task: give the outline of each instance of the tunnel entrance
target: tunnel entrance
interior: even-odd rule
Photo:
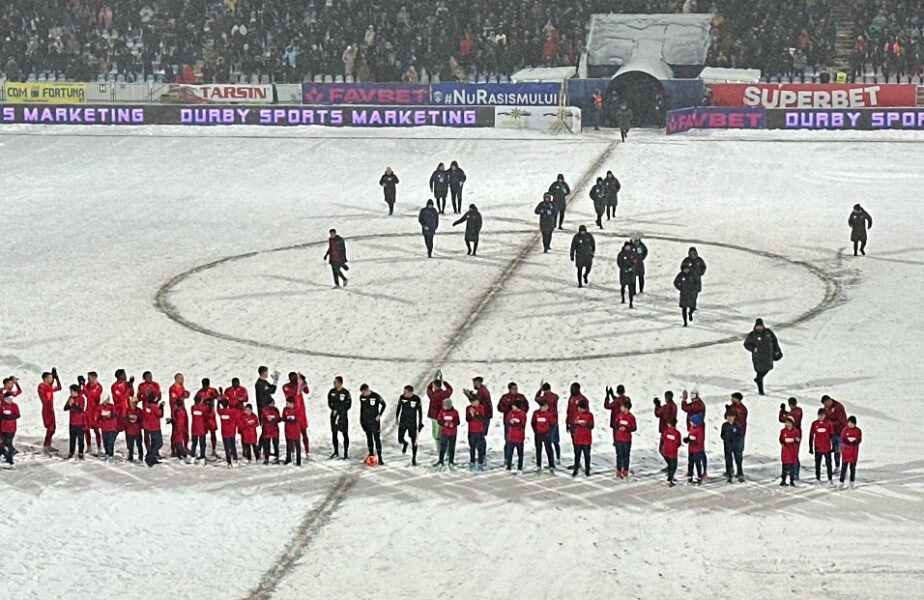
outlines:
[[[633,125],[645,127],[663,127],[666,122],[666,100],[664,91],[659,81],[650,74],[640,71],[629,71],[616,76],[608,84],[604,100],[605,125],[616,126],[615,114],[621,103],[625,102],[632,111],[634,119]]]

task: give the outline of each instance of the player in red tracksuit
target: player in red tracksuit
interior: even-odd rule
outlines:
[[[434,379],[430,384],[427,389],[428,402],[427,417],[431,422],[431,434],[438,453],[441,446],[440,441],[440,434],[441,428],[439,420],[439,414],[442,409],[444,400],[451,398],[453,391],[452,387],[448,382],[438,379]]]
[[[484,432],[486,420],[485,413],[485,407],[481,403],[481,397],[477,392],[469,390],[464,390],[465,394],[468,398],[470,403],[466,410],[466,419],[468,426],[468,439],[470,451],[470,460],[469,471],[484,470],[484,461],[486,450],[486,444]]]
[[[688,433],[682,441],[688,445],[688,483],[693,484],[693,473],[695,468],[697,476],[696,484],[700,485],[705,477],[705,436],[704,417],[702,413],[697,413],[688,417],[689,422]]]
[[[525,438],[525,431],[528,419],[526,411],[523,409],[522,404],[518,399],[513,398],[510,402],[510,407],[504,415],[504,423],[506,431],[505,454],[505,466],[509,472],[512,468],[512,462],[514,451],[516,451],[517,457],[517,473],[522,472],[523,464],[523,453]],[[499,412],[502,412],[499,407]]]
[[[497,404],[497,409],[504,420],[505,443],[508,440],[509,426],[506,418],[507,414],[515,404],[526,414],[529,410],[529,405],[528,401],[524,395],[519,393],[517,384],[511,381],[508,385],[508,392],[501,396]]]
[[[163,439],[161,427],[161,420],[163,416],[164,402],[159,400],[158,391],[150,387],[146,397],[142,397],[144,400],[142,407],[142,429],[149,443],[145,460],[148,467],[152,467],[161,462],[159,453],[163,445]]]
[[[197,393],[194,398],[194,402],[191,408],[191,432],[192,440],[191,455],[193,455],[197,464],[201,459],[205,464],[206,458],[206,437],[209,427],[209,409],[205,401],[206,393]]]
[[[52,438],[56,430],[56,426],[54,400],[54,393],[62,389],[60,381],[57,374],[56,368],[52,368],[51,372],[46,372],[42,374],[42,381],[38,386],[37,392],[42,406],[42,418],[45,429],[45,435],[43,443],[43,452],[46,454],[59,451],[52,446]]]
[[[682,393],[681,409],[687,414],[686,419],[688,434],[692,425],[692,417],[696,415],[701,415],[701,425],[705,434],[705,421],[706,407],[697,390],[693,388],[689,401],[686,389]],[[702,464],[702,470],[701,479],[707,479],[707,458],[704,450],[701,456]],[[689,462],[687,476],[688,480],[692,480],[694,466],[696,466],[696,462]]]
[[[94,371],[88,372],[86,380],[82,377],[78,377],[78,382],[81,387],[81,392],[87,401],[85,420],[85,436],[86,446],[88,450],[91,448],[91,430],[95,435],[97,455],[102,454],[102,445],[101,432],[97,420],[98,408],[101,401],[103,389],[102,385],[98,382],[98,374]]]
[[[780,432],[779,440],[781,445],[782,476],[780,486],[786,486],[787,474],[789,477],[789,486],[795,486],[795,465],[798,461],[799,457],[799,446],[801,439],[801,432],[795,428],[793,417],[787,417],[784,428]]]
[[[578,450],[574,443],[574,439],[573,422],[579,411],[579,404],[583,401],[589,403],[586,398],[581,392],[581,386],[578,382],[573,382],[570,387],[569,392],[569,397],[566,412],[566,430],[571,436],[576,458],[578,454]],[[578,467],[577,461],[568,468],[572,470]]]
[[[136,402],[134,406],[130,400],[125,410],[121,411],[117,410],[121,416],[122,427],[125,433],[128,450],[128,458],[129,462],[134,462],[134,451],[137,449],[139,460],[143,460],[142,439],[142,409],[139,405],[140,401]]]
[[[653,399],[655,417],[659,419],[659,433],[663,433],[669,426],[671,420],[676,421],[678,407],[674,401],[672,391],[666,391],[664,394],[664,405],[658,397]]]
[[[841,403],[827,395],[823,395],[821,399],[822,403],[825,408],[827,419],[832,423],[832,451],[834,456],[835,472],[839,470],[841,466],[841,434],[847,423],[847,417],[845,408]]]
[[[305,394],[310,394],[310,390],[304,378],[300,373],[290,372],[288,376],[290,381],[282,386],[283,393],[285,398],[294,397],[295,401],[294,407],[299,421],[300,435],[306,456],[309,451],[309,439],[307,433],[308,422],[304,397]]]
[[[535,399],[538,404],[541,398],[547,402],[549,409],[555,416],[555,422],[551,430],[550,437],[551,444],[555,451],[555,458],[556,462],[560,463],[561,457],[560,445],[559,414],[558,410],[559,396],[552,391],[550,383],[542,382],[539,390],[537,391]]]
[[[162,399],[162,393],[160,385],[153,380],[153,375],[149,370],[142,373],[142,382],[138,384],[137,393],[137,397],[146,403],[150,397],[154,396],[154,402],[160,403]],[[143,428],[143,440],[146,451],[150,452],[151,443],[149,430]]]
[[[620,413],[620,407],[627,401],[631,402],[631,399],[625,395],[625,390],[624,386],[620,384],[617,387],[615,391],[609,387],[606,388],[606,394],[604,404],[604,409],[610,411],[610,419],[611,427],[617,415]]]
[[[787,418],[792,418],[794,427],[799,432],[800,442],[801,438],[803,416],[803,412],[802,408],[798,406],[798,400],[793,396],[788,399],[788,411],[786,405],[780,404],[779,421],[785,425]],[[801,463],[797,458],[794,468],[794,477],[795,481],[800,481]]]
[[[676,428],[676,419],[672,418],[667,422],[666,427],[661,433],[660,444],[661,453],[667,464],[667,479],[670,487],[674,487],[675,483],[674,475],[675,476],[678,464],[678,451],[682,441],[682,437],[680,433]]]
[[[84,430],[86,422],[86,400],[81,393],[79,385],[75,384],[69,387],[69,396],[65,403],[63,410],[69,413],[69,452],[67,458],[68,460],[74,457],[75,448],[78,452],[78,460],[84,460],[85,440]]]
[[[487,437],[492,417],[493,419],[493,406],[490,392],[483,382],[483,378],[480,376],[473,378],[473,391],[478,395],[480,403],[484,408],[484,435]]]
[[[279,424],[281,417],[279,410],[275,407],[273,399],[269,398],[268,402],[260,412],[262,453],[264,458],[264,465],[268,465],[272,447],[275,464],[279,464]]]
[[[581,467],[581,461],[583,456],[585,477],[590,475],[590,453],[592,441],[592,434],[594,426],[594,419],[592,414],[589,410],[589,403],[586,399],[582,399],[577,404],[577,411],[574,415],[571,424],[571,430],[573,442],[575,449],[575,456],[574,465],[572,468],[572,477],[576,477]],[[572,388],[572,396],[574,391]]]
[[[229,468],[238,462],[236,439],[239,423],[240,412],[237,408],[232,408],[227,398],[222,398],[219,402],[219,407],[217,412],[220,423],[221,435],[226,461]]]
[[[291,464],[293,454],[295,454],[297,466],[301,466],[301,448],[299,444],[299,438],[300,432],[298,420],[298,414],[295,407],[296,398],[290,396],[286,398],[286,405],[282,413],[281,417],[284,423],[284,430],[286,441],[286,465]]]
[[[130,407],[130,398],[135,395],[134,388],[134,377],[128,378],[124,369],[117,369],[114,374],[115,380],[110,389],[112,400],[115,406],[119,416],[119,430],[121,431],[124,427],[124,417],[128,414]]]
[[[3,388],[0,398],[0,455],[9,465],[13,465],[13,458],[16,452],[13,443],[17,429],[17,421],[20,417],[20,410],[13,398],[21,393],[18,381],[13,377],[3,379]]]
[[[201,398],[206,410],[206,427],[209,433],[212,458],[218,459],[216,448],[217,444],[217,438],[216,434],[217,428],[217,422],[215,410],[215,404],[220,396],[220,392],[211,386],[209,378],[203,378],[201,382],[202,386],[195,394],[194,399]]]
[[[816,481],[821,481],[821,464],[823,459],[826,465],[827,476],[829,483],[833,485],[832,458],[832,424],[827,420],[824,408],[818,408],[818,418],[811,424],[808,443],[810,454],[813,454],[815,458],[815,465]]]
[[[551,409],[547,396],[537,394],[537,400],[539,404],[539,408],[533,415],[531,422],[534,434],[536,447],[536,458],[537,472],[541,472],[542,468],[542,459],[543,449],[545,449],[550,473],[554,474],[555,466],[555,456],[553,453],[552,433],[557,426],[557,414]]]
[[[862,431],[856,426],[857,420],[855,416],[850,416],[847,420],[845,425],[840,434],[843,466],[840,475],[840,481],[842,488],[845,481],[848,469],[850,472],[850,485],[852,489],[855,480],[856,466],[858,459],[859,446],[862,441]]]
[[[436,467],[444,467],[444,459],[448,458],[450,468],[454,468],[455,449],[457,434],[457,429],[460,423],[460,417],[458,411],[453,407],[452,400],[447,397],[442,400],[442,408],[438,414],[437,418],[440,425],[440,438],[439,459]]]
[[[617,461],[616,465],[617,469],[617,478],[628,478],[632,440],[632,433],[637,430],[636,420],[630,411],[631,409],[631,401],[626,397],[620,406],[620,412],[616,415],[612,424],[614,435],[614,444],[616,449]]]
[[[252,405],[248,403],[244,405],[244,411],[239,420],[239,428],[242,441],[244,458],[250,463],[254,460],[259,458],[257,445],[258,437],[257,431],[259,424],[259,417],[253,411]]]
[[[105,459],[107,463],[114,463],[114,448],[120,426],[120,418],[119,413],[112,401],[112,397],[108,396],[100,403],[97,409],[97,422],[102,434]]]
[[[189,397],[189,393],[185,387],[185,376],[181,373],[175,373],[174,382],[168,389],[168,394],[170,410],[170,417],[168,423],[172,425],[171,438],[171,454],[181,459],[189,457],[189,443],[188,414],[186,414],[185,402]],[[185,418],[175,415],[181,406]],[[179,441],[183,448],[182,455],[178,450],[176,445]]]

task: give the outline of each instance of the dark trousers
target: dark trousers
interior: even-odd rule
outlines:
[[[259,451],[257,445],[253,443],[242,443],[242,449],[243,457],[248,460],[251,460],[255,458],[259,459],[258,453]]]
[[[347,458],[349,449],[349,436],[347,428],[340,429],[340,425],[332,425],[331,429],[332,437],[332,442],[334,454],[339,454],[339,444],[338,433],[342,435],[343,439],[343,454],[344,458]]]
[[[695,469],[698,479],[702,479],[705,473],[706,461],[705,452],[697,452],[695,453],[690,453],[689,457],[688,472],[688,479],[692,480],[694,469]]]
[[[108,457],[114,457],[114,453],[115,443],[118,435],[118,431],[103,431],[102,434],[103,445],[105,454]]]
[[[832,445],[832,450],[834,458],[835,465],[836,469],[841,467],[841,454],[840,452],[841,442],[839,434],[835,434],[831,439]]]
[[[853,246],[854,256],[858,256],[858,252],[865,256],[865,249],[867,242],[866,238],[861,240],[857,240],[853,242]]]
[[[630,284],[621,284],[621,302],[625,304],[626,296],[626,292],[628,289],[629,300],[629,304],[632,308],[634,298],[636,294],[635,284],[634,281]]]
[[[555,457],[553,450],[551,435],[550,432],[545,434],[537,434],[535,438],[536,448],[536,463],[538,468],[542,468],[543,449],[545,450],[548,466],[553,470],[555,466]]]
[[[622,143],[626,141],[629,130],[628,128],[620,128],[621,139]]]
[[[448,460],[450,465],[454,465],[455,450],[456,442],[456,435],[448,436],[444,434],[441,434],[439,452],[439,464],[443,464],[444,460],[448,454]]]
[[[669,482],[673,482],[675,477],[678,466],[678,459],[675,457],[665,457],[667,468],[667,479]]]
[[[0,454],[5,462],[12,465],[15,452],[13,445],[14,433],[0,433]]]
[[[423,233],[423,236],[428,257],[432,256],[433,249],[433,245],[434,233]]]
[[[563,204],[560,206],[558,206],[558,228],[561,229],[563,228],[563,223],[565,216],[565,207]]]
[[[394,206],[396,198],[396,192],[389,192],[387,189],[384,193],[384,197],[385,201],[389,208],[389,215],[393,214]]]
[[[791,484],[794,484],[795,480],[795,463],[782,463],[782,479],[781,483],[785,484],[788,476]]]
[[[764,378],[769,371],[756,371],[755,383],[757,384],[758,391],[759,395],[764,395]]]
[[[261,440],[262,452],[264,459],[264,464],[268,464],[272,445],[272,454],[278,464],[279,459],[279,437],[274,438],[264,437]]]
[[[451,187],[450,191],[451,193],[451,200],[453,211],[454,213],[459,214],[461,213],[462,203],[462,187]]]
[[[638,284],[638,292],[639,294],[644,293],[645,281],[645,275],[643,274],[637,274],[636,276]]]
[[[68,458],[73,457],[76,448],[78,452],[78,457],[83,458],[85,447],[84,427],[79,425],[69,425],[69,451]]]
[[[684,326],[687,326],[688,322],[693,320],[693,314],[696,310],[692,308],[682,307],[682,311],[683,321]]]
[[[578,264],[577,269],[577,276],[579,287],[582,287],[584,283],[587,283],[592,266],[592,263],[582,263]]]
[[[486,444],[485,435],[482,433],[468,433],[468,439],[470,451],[470,462],[483,465],[486,451]]]
[[[158,458],[161,449],[163,445],[163,437],[161,431],[148,431],[149,441],[149,445],[148,452],[145,458],[145,463],[151,466],[160,462]]]
[[[341,269],[345,265],[339,262],[335,262],[330,264],[332,272],[334,284],[337,286],[341,286],[341,279],[343,283],[347,283],[347,278],[343,274]]]
[[[743,459],[743,454],[742,449],[733,443],[726,442],[724,445],[725,471],[726,477],[737,476],[743,476],[743,471],[742,465]]]
[[[302,462],[302,458],[300,440],[297,438],[286,438],[286,457],[285,464],[289,465],[292,461],[293,454],[295,455],[296,465],[301,466]]]
[[[617,204],[607,202],[606,207],[606,214],[607,220],[611,220],[611,217],[615,217],[616,215]]]
[[[550,440],[553,447],[555,451],[555,455],[556,461],[561,462],[560,434],[559,423],[555,423],[550,431]]]
[[[852,484],[855,480],[856,462],[849,463],[845,462],[842,466],[843,467],[840,474],[840,482],[844,483],[847,476],[847,472],[849,467],[850,475],[850,481]]]
[[[828,481],[832,481],[833,477],[832,462],[832,453],[830,452],[821,453],[816,451],[815,454],[815,466],[816,480],[821,480],[821,464],[823,460],[825,462]]]
[[[139,434],[135,435],[126,435],[126,439],[128,450],[128,457],[129,461],[134,461],[134,452],[136,448],[139,459],[143,459],[142,440],[142,436]]]
[[[380,424],[376,422],[362,426],[366,437],[368,452],[370,456],[374,454],[378,456],[381,460],[382,450],[382,446],[380,434],[381,432]]]
[[[628,471],[630,462],[631,442],[615,441],[616,459],[616,466],[618,471]]]
[[[523,453],[524,445],[522,442],[518,443],[508,442],[505,443],[505,447],[504,454],[506,467],[509,471],[512,467],[512,462],[514,451],[516,451],[517,457],[517,466],[518,470],[522,470],[523,464]]]
[[[222,436],[222,440],[227,464],[232,464],[232,460],[237,462],[238,458],[236,440],[234,436],[226,437]]]
[[[603,216],[605,213],[601,210],[601,211],[596,213],[596,219],[595,224],[599,227],[597,228],[603,229],[602,220]]]
[[[543,247],[544,251],[550,250],[553,231],[541,231]]]
[[[582,456],[583,458],[584,470],[586,475],[590,476],[590,445],[575,445],[575,458],[573,470],[573,474],[577,474],[581,468]]]
[[[479,239],[480,238],[476,237],[472,240],[466,239],[465,241],[468,251],[468,255],[476,256],[479,243]]]
[[[188,455],[185,445],[182,441],[174,441],[171,445],[174,456],[180,459],[186,459]]]
[[[200,435],[196,436],[192,436],[192,441],[191,454],[196,457],[197,446],[199,450],[198,458],[202,459],[206,458],[206,435]]]
[[[440,193],[435,195],[436,205],[437,205],[437,209],[442,215],[445,211],[446,203],[446,192],[444,191]]]

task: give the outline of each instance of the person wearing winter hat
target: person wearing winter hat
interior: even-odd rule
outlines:
[[[751,353],[753,367],[756,374],[755,381],[760,395],[764,395],[764,378],[773,368],[773,363],[780,360],[783,356],[776,336],[770,329],[765,327],[762,319],[758,318],[752,331],[748,333],[744,342],[745,349]]]
[[[867,229],[872,228],[872,219],[868,212],[859,204],[855,204],[851,213],[848,219],[848,224],[851,229],[851,240],[853,244],[853,253],[856,257],[859,253],[865,256],[865,249],[867,242]]]
[[[565,213],[567,198],[571,191],[570,187],[566,182],[563,174],[558,174],[555,182],[551,184],[548,190],[548,194],[552,195],[554,207],[557,213],[558,221],[558,229],[563,229],[563,224]]]
[[[705,429],[703,425],[703,415],[699,413],[690,416],[690,424],[687,436],[683,439],[684,443],[688,444],[688,484],[694,484],[693,473],[695,467],[697,477],[696,484],[701,484],[706,475],[705,436]]]
[[[588,279],[592,266],[595,253],[595,241],[592,235],[587,230],[586,225],[581,225],[577,234],[573,237],[570,250],[570,260],[575,263],[577,270],[578,287],[580,288],[588,283]]]
[[[421,226],[422,233],[425,243],[428,258],[432,257],[434,237],[439,225],[439,214],[434,206],[433,199],[428,199],[425,207],[420,210],[419,214],[418,221]]]

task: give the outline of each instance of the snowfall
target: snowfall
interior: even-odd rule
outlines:
[[[3,224],[0,234],[0,372],[23,380],[16,466],[0,472],[0,565],[5,591],[14,598],[136,597],[309,598],[661,598],[681,595],[708,598],[921,598],[924,571],[924,458],[921,358],[924,245],[921,241],[924,137],[895,133],[716,132],[666,137],[657,131],[634,131],[625,145],[607,131],[566,137],[513,132],[293,130],[12,126],[0,129]],[[308,378],[311,457],[304,467],[248,465],[233,469],[168,462],[151,469],[122,461],[107,465],[93,457],[78,464],[38,454],[42,431],[36,387],[41,372],[56,365],[66,385],[90,369],[99,371],[107,391],[115,369],[150,370],[164,387],[181,370],[191,390],[203,376],[224,387],[236,375],[250,390],[259,364]],[[422,388],[438,369],[455,388],[458,407],[473,376],[483,376],[495,402],[512,380],[531,398],[543,379],[564,397],[572,380],[581,382],[597,417],[591,477],[535,473],[532,437],[528,434],[526,470],[519,477],[502,469],[502,427],[491,427],[487,472],[470,473],[463,426],[456,471],[434,471],[434,442],[424,430],[419,468],[401,454],[390,418],[384,429],[385,466],[364,466],[365,441],[353,408],[351,461],[331,461],[325,392],[338,374],[355,396],[362,382],[382,394],[392,411],[404,384]],[[802,444],[802,480],[796,488],[779,488],[778,404],[795,395],[810,423],[824,393],[839,399],[865,432],[854,489],[815,485],[812,458]],[[695,387],[705,398],[710,479],[703,486],[666,486],[651,398]],[[433,259],[427,260],[416,218],[437,162],[457,160],[468,174],[464,202],[477,204],[485,221],[478,258],[469,257],[451,214],[442,218]],[[602,392],[625,384],[639,422],[629,480],[618,480]],[[740,390],[750,411],[743,484],[725,484],[718,431],[725,403]],[[620,304],[615,258],[622,241],[637,234],[649,245],[647,286],[633,311]],[[756,396],[750,359],[741,342],[758,316],[776,331],[785,356],[767,378],[768,396]],[[552,253],[542,253],[534,207],[559,172],[573,185],[564,232],[555,233]],[[691,244],[709,264],[696,322],[684,329],[672,279]],[[588,224],[598,243],[590,287],[578,290],[567,247],[579,224]],[[623,182],[617,217],[596,229],[588,188],[609,169]],[[332,226],[347,240],[350,287],[332,290],[324,242]],[[859,201],[874,217],[867,257],[853,258],[846,217]],[[396,214],[389,218],[377,180],[387,165],[400,177]],[[66,448],[66,416],[59,410],[56,446]],[[571,444],[563,434],[562,460],[571,464]]]

